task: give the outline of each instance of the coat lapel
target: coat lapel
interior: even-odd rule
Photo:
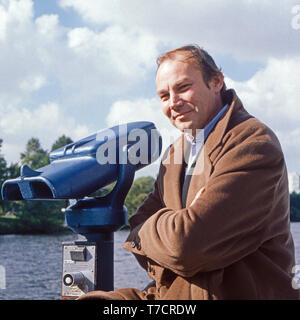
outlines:
[[[172,209],[177,210],[182,209],[182,204],[181,200],[182,188],[185,166],[186,168],[186,163],[185,159],[188,159],[188,145],[185,140],[184,135],[181,135],[173,144],[170,148],[169,152],[166,152],[166,156],[162,163],[165,168],[165,173],[163,177],[164,182],[163,183],[164,188],[163,192],[163,196],[166,207],[174,208]]]
[[[184,207],[188,207],[202,187],[204,187],[208,180],[209,176],[210,176],[212,167],[211,162],[206,152],[205,153],[205,148],[202,148],[196,162],[191,178],[186,200],[186,206]]]
[[[219,146],[226,131],[228,124],[233,112],[243,108],[241,102],[233,89],[226,91],[228,92],[227,96],[230,96],[230,105],[227,111],[223,116],[218,122],[208,137],[205,143],[205,149],[208,156],[211,160],[212,161],[216,158],[213,154],[216,149]]]
[[[208,137],[197,159],[193,173],[191,178],[186,201],[186,207],[188,207],[194,199],[196,195],[200,190],[201,188],[205,186],[212,172],[213,168],[213,163],[217,156],[219,152],[220,148],[218,148],[226,131],[227,127],[233,111],[242,108],[242,105],[234,90],[227,90],[230,101],[230,105],[227,111],[223,116],[218,122]]]

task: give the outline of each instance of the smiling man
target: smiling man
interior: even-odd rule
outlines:
[[[160,98],[163,112],[170,120],[172,124],[180,130],[192,129],[193,135],[195,135],[197,129],[201,129],[213,119],[223,106],[220,92],[224,85],[223,80],[223,74],[218,70],[216,66],[212,65],[212,68],[215,68],[215,73],[208,79],[204,80],[202,75],[201,66],[184,52],[179,52],[160,57],[158,60],[159,66],[156,78],[157,93]]]
[[[278,139],[270,129],[246,111],[234,90],[227,90],[223,80],[223,75],[207,52],[196,46],[184,46],[159,56],[156,83],[163,112],[175,127],[182,131],[182,136],[171,145],[166,152],[153,191],[130,220],[131,231],[124,245],[125,249],[132,252],[153,281],[143,290],[128,288],[108,292],[98,291],[86,294],[81,298],[94,299],[196,299],[200,300],[215,299],[299,299],[299,291],[292,288],[292,269],[295,265],[293,240],[290,232],[288,183],[285,162]]]

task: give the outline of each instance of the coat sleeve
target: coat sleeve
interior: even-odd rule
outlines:
[[[136,212],[129,220],[130,227],[132,231],[138,226],[139,226],[145,222],[150,216],[161,209],[165,207],[162,194],[161,194],[159,186],[161,182],[161,180],[159,177],[163,176],[162,172],[164,169],[162,163],[160,165],[158,176],[154,184],[153,192],[149,193],[149,194],[145,200],[137,210]],[[163,158],[164,159],[168,156],[169,152],[170,149],[172,145],[170,145],[165,151]]]
[[[162,208],[147,219],[139,229],[135,241],[140,244],[138,250],[134,249],[132,251],[150,258],[162,266],[171,270],[179,275],[187,277],[192,276],[198,272],[205,272],[226,267],[255,251],[270,237],[269,231],[270,213],[275,201],[279,201],[276,191],[286,165],[279,145],[269,141],[251,141],[236,145],[233,145],[225,150],[214,165],[214,171],[205,187],[206,191],[192,206],[176,211],[169,208]]]
[[[132,244],[139,250],[141,244],[135,240],[138,239],[138,233],[140,229],[146,220],[152,215],[161,209],[165,206],[160,196],[158,185],[158,180],[156,180],[154,186],[154,190],[149,194],[145,200],[138,209],[136,213],[129,219],[130,228],[131,230],[129,235],[125,243],[131,248],[133,247]],[[140,266],[146,270],[147,270],[147,262],[148,258],[143,255],[142,256],[139,251],[133,253]]]
[[[147,197],[141,205],[137,210],[137,212],[129,219],[129,223],[132,230],[138,226],[139,225],[143,223],[153,214],[164,207],[166,207],[165,206],[161,198],[158,186],[158,180],[156,180],[154,184],[154,188],[153,190]]]

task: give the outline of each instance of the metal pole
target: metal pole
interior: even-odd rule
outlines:
[[[80,243],[83,244],[86,242],[94,242],[96,245],[96,277],[95,290],[102,290],[109,291],[114,290],[114,237],[114,232],[105,232],[107,233],[87,234],[83,234],[79,235],[78,240],[74,243],[76,244]]]

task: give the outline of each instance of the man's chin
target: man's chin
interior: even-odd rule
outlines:
[[[183,122],[181,123],[177,124],[176,122],[175,127],[178,129],[182,132],[184,133],[184,132],[188,133],[187,132],[191,131],[193,127],[191,123],[187,122]]]

